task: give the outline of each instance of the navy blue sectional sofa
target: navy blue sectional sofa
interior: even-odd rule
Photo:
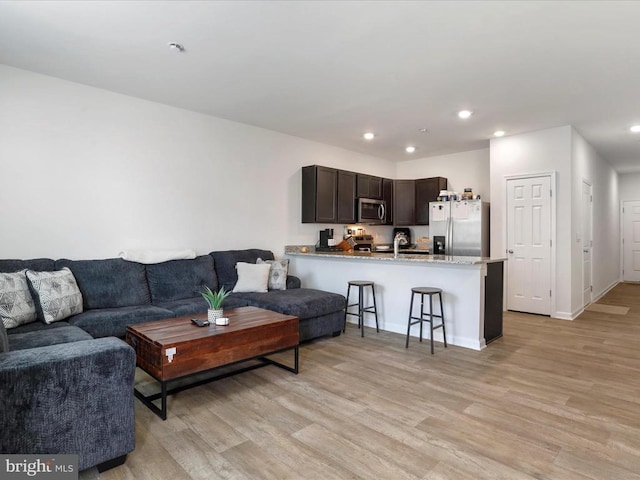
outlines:
[[[102,471],[125,461],[127,453],[134,449],[134,406],[133,387],[135,367],[135,353],[123,340],[128,325],[166,318],[207,312],[207,305],[199,293],[205,285],[215,290],[223,286],[230,291],[238,280],[235,266],[237,262],[256,263],[256,259],[273,260],[271,251],[251,249],[213,252],[190,260],[177,260],[148,265],[117,259],[95,260],[38,259],[30,260],[0,260],[0,272],[14,272],[22,270],[53,271],[67,267],[72,271],[83,297],[83,312],[68,318],[48,325],[38,321],[7,330],[0,323],[0,453],[78,453],[80,470],[96,466]],[[343,327],[346,299],[341,295],[302,287],[298,278],[289,275],[286,290],[276,290],[263,293],[233,293],[224,303],[223,308],[254,306],[296,316],[300,319],[300,340],[304,341],[327,335],[339,335]]]

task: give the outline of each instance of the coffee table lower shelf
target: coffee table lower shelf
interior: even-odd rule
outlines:
[[[294,356],[294,366],[287,365],[269,358],[263,355],[245,359],[217,367],[183,376],[169,380],[161,380],[157,378],[151,373],[140,367],[139,367],[157,381],[160,385],[160,392],[150,395],[145,395],[134,386],[134,394],[142,403],[163,420],[167,419],[167,396],[192,388],[203,385],[235,375],[270,365],[273,365],[295,374],[299,373],[299,346],[295,346],[272,352],[267,355],[272,355],[284,352],[289,350],[293,350]],[[201,376],[209,372],[213,372],[256,360],[261,362],[247,366],[231,370],[220,375],[216,375],[209,377],[190,383],[172,388],[168,388],[170,383],[181,381],[196,376]],[[153,402],[160,399],[160,408]]]

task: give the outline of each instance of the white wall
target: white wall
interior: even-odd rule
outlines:
[[[640,173],[628,173],[624,174],[619,174],[619,194],[620,202],[628,201],[633,200],[640,200]]]
[[[552,316],[567,319],[575,318],[582,310],[582,269],[581,200],[583,179],[591,184],[594,199],[593,216],[593,294],[596,299],[619,281],[619,243],[618,176],[608,163],[601,159],[595,151],[576,130],[569,126],[555,128],[491,140],[490,147],[492,215],[491,219],[492,257],[503,256],[506,248],[505,213],[506,207],[505,177],[509,175],[531,174],[556,171],[556,232],[554,240],[556,247],[555,275],[552,280],[555,296],[552,302]]]
[[[492,209],[491,214],[491,257],[504,257],[506,248],[506,187],[506,175],[534,174],[555,171],[557,184],[555,189],[557,207],[556,214],[556,235],[553,240],[556,247],[556,256],[555,273],[552,283],[554,287],[555,297],[552,301],[552,316],[564,318],[572,318],[572,302],[571,279],[572,274],[571,253],[571,203],[572,197],[571,154],[571,126],[560,127],[490,140],[490,169]]]
[[[489,149],[483,149],[398,162],[396,170],[396,178],[403,179],[427,178],[437,176],[447,177],[450,190],[463,192],[466,187],[472,187],[474,194],[479,194],[485,201],[490,201],[490,179],[489,170],[490,164]]]
[[[574,129],[572,129],[572,170],[573,174],[572,217],[572,312],[580,312],[583,306],[583,248],[581,211],[583,180],[592,185],[593,207],[592,283],[594,300],[600,297],[620,280],[619,260],[620,256],[620,241],[619,234],[620,228],[618,175],[610,165],[600,157],[590,144]]]
[[[115,256],[125,248],[194,248],[199,254],[219,249],[262,247],[281,255],[285,244],[314,244],[323,225],[300,224],[301,166],[318,164],[394,178],[396,166],[392,162],[265,130],[0,65],[0,217],[3,223],[0,258],[28,258],[37,257],[102,258]]]

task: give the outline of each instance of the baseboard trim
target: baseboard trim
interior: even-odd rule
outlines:
[[[603,297],[611,290],[616,287],[619,283],[621,283],[618,279],[611,284],[607,287],[591,301],[593,302],[591,303],[595,303]]]

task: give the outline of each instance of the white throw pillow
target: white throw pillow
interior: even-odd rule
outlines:
[[[238,276],[238,280],[233,288],[233,292],[267,292],[270,267],[270,264],[256,264],[241,262],[237,262],[236,267]]]
[[[258,264],[270,264],[270,270],[268,284],[268,290],[286,290],[286,285],[289,261],[288,259],[276,260],[263,260],[259,257],[256,262]]]
[[[62,270],[50,272],[39,272],[27,270],[26,275],[35,293],[38,304],[42,313],[42,321],[49,324],[83,312],[83,299],[75,278],[69,267],[64,267]]]
[[[35,304],[28,286],[25,270],[13,273],[0,273],[0,320],[6,329],[14,328],[37,320]]]

